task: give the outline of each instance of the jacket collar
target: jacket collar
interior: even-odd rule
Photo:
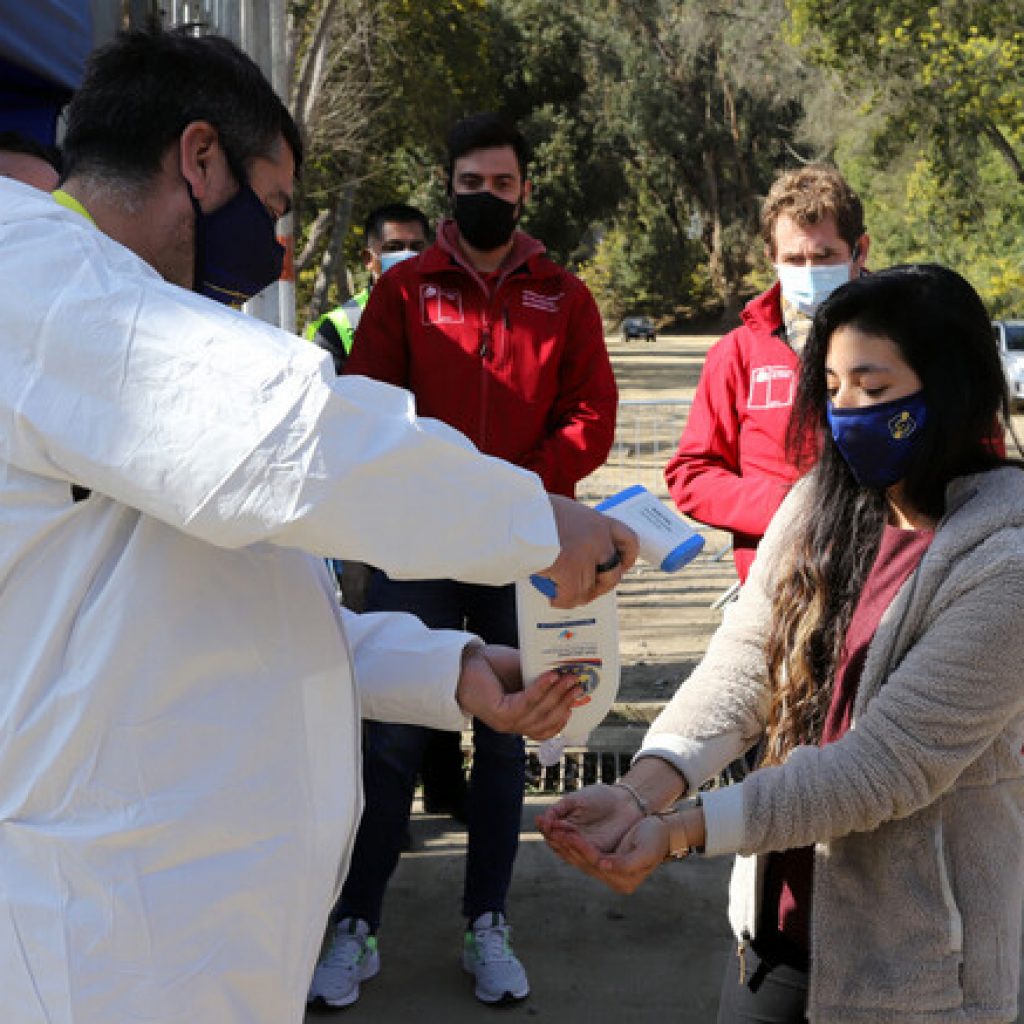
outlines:
[[[469,263],[458,244],[458,227],[453,219],[447,218],[439,222],[435,244],[425,251],[419,262],[421,271],[427,273],[449,269],[456,266],[482,283],[480,275]],[[535,276],[543,276],[544,265],[548,262],[538,259],[547,251],[542,242],[517,229],[513,237],[513,246],[507,258],[501,267],[499,281],[514,273],[524,269]]]
[[[783,329],[783,318],[781,304],[781,286],[777,280],[771,288],[750,300],[741,312],[741,318],[747,327],[760,333],[775,334]]]

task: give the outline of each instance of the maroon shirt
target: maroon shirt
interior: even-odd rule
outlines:
[[[869,646],[883,614],[903,584],[916,568],[934,536],[933,530],[907,530],[885,525],[877,556],[860,595],[852,617],[836,674],[831,703],[827,713],[820,744],[824,746],[842,737],[849,730],[857,689]],[[809,846],[770,854],[766,875],[763,908],[770,928],[773,922],[785,938],[803,950],[809,950],[810,911],[813,876],[813,847]]]

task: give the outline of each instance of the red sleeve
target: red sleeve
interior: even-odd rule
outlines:
[[[760,538],[788,490],[788,485],[775,476],[742,474],[740,457],[741,423],[738,411],[740,400],[745,398],[745,387],[740,381],[741,369],[737,364],[735,345],[728,335],[709,350],[678,450],[666,466],[665,475],[672,498],[682,512],[707,525]]]
[[[577,482],[601,466],[606,460],[614,438],[618,396],[617,387],[606,347],[600,314],[591,294],[583,283],[577,281],[577,291],[569,317],[566,340],[559,372],[559,391],[548,417],[548,431],[542,443],[518,460],[522,466],[537,473],[549,492],[573,496]]]
[[[361,315],[350,354],[343,368],[344,375],[361,375],[400,387],[408,387],[408,350],[405,321],[407,290],[401,274],[391,273],[380,278],[371,290],[368,302]]]

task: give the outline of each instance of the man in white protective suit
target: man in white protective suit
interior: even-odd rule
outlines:
[[[411,615],[351,615],[337,606],[322,556],[367,561],[398,577],[454,577],[493,585],[541,571],[555,580],[561,606],[583,602],[615,585],[636,554],[633,534],[595,512],[545,494],[534,475],[478,453],[461,435],[435,421],[417,419],[408,393],[361,378],[338,378],[322,350],[211,300],[239,302],[277,278],[281,258],[273,221],[287,210],[302,150],[295,125],[254,64],[224,39],[174,34],[126,35],[94,54],[68,116],[65,183],[55,196],[0,178],[0,741],[0,1019],[6,1024],[283,1024],[300,1021],[321,936],[361,810],[359,715],[455,730],[470,713],[501,729],[550,736],[566,721],[575,683],[549,674],[522,692],[516,651],[484,646],[466,633],[428,631]]]

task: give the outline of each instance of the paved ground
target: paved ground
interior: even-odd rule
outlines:
[[[359,1004],[345,1011],[307,1014],[307,1024],[319,1024],[332,1016],[378,1024],[460,1024],[499,1019],[537,1018],[561,1024],[618,1024],[622,1021],[657,1024],[703,1024],[714,1021],[720,977],[732,947],[725,916],[728,861],[696,859],[661,869],[636,895],[622,898],[562,864],[543,846],[532,820],[553,797],[536,794],[528,798],[510,906],[516,947],[528,970],[533,988],[529,999],[515,1006],[492,1009],[477,1004],[460,964],[462,920],[458,911],[465,852],[465,834],[447,818],[416,813],[412,823],[413,849],[403,857],[388,892],[380,938],[382,974],[366,986]],[[602,750],[634,748],[647,723],[699,657],[721,614],[709,606],[734,579],[729,556],[716,560],[705,556],[673,578],[641,567],[629,575],[620,589],[623,673],[618,706],[591,745]],[[661,338],[655,343],[609,341],[623,400],[668,403],[691,397],[709,338]],[[585,497],[596,498],[638,480],[657,487],[651,465],[665,461],[661,446],[647,447],[650,436],[677,437],[684,407],[657,406],[659,420],[623,428],[610,465],[582,488]],[[706,552],[720,552],[725,538],[709,532]],[[603,766],[590,756],[581,768],[588,775]],[[617,759],[605,754],[603,770],[614,770]]]

